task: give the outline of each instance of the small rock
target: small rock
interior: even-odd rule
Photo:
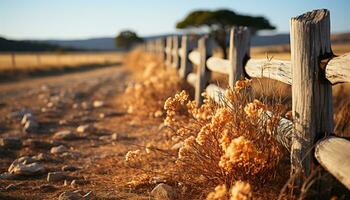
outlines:
[[[36,132],[39,126],[39,125],[36,121],[30,120],[31,121],[27,121],[24,126],[23,131],[27,133],[31,133]]]
[[[52,192],[58,189],[53,185],[49,184],[43,184],[39,186],[39,189],[46,192]]]
[[[50,158],[47,154],[41,153],[40,153],[37,155],[32,157],[32,159],[34,159],[36,161],[41,161],[39,162],[48,161],[50,160]]]
[[[99,108],[104,106],[105,105],[103,101],[95,100],[93,103],[93,107],[95,108]]]
[[[28,164],[19,163],[15,165],[11,164],[8,171],[9,171],[9,173],[17,175],[24,175],[29,176],[41,174],[45,171],[45,169],[43,165],[38,163],[34,163]]]
[[[95,128],[90,124],[86,124],[88,125],[81,125],[78,127],[77,128],[77,132],[82,133],[91,132],[95,130]]]
[[[81,195],[81,194],[77,192],[66,191],[62,193],[61,193],[59,197],[59,200],[79,200],[83,199],[83,195]]]
[[[20,138],[16,137],[9,137],[5,138],[0,138],[0,146],[1,146],[7,149],[18,149],[22,147],[22,142]]]
[[[54,182],[64,180],[66,178],[66,174],[63,172],[49,172],[47,177],[47,181],[50,182]]]
[[[0,181],[2,179],[7,180],[11,180],[16,178],[17,176],[15,174],[7,173],[9,172],[5,172],[1,174],[0,175]]]
[[[52,147],[50,151],[50,153],[55,154],[61,154],[67,152],[68,152],[68,148],[67,147],[63,145],[60,145],[56,147]]]
[[[162,183],[160,183],[151,191],[151,195],[157,200],[172,200],[176,199],[176,194],[172,187],[166,184]]]
[[[14,163],[11,164],[15,164],[14,165],[19,163],[26,164],[30,164],[35,162],[35,161],[32,157],[26,156],[21,157],[19,158],[12,162]]]
[[[72,165],[65,165],[62,167],[62,171],[75,171],[79,169],[79,168],[76,167]]]
[[[71,131],[69,130],[65,130],[57,132],[53,135],[54,140],[55,139],[60,140],[73,140],[78,138],[78,136]]]

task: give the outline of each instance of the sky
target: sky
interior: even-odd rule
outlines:
[[[238,13],[265,17],[278,29],[271,33],[289,33],[289,22],[290,18],[314,9],[325,8],[330,10],[331,16],[331,33],[350,32],[350,0],[171,0],[61,0],[0,0],[0,36],[12,39],[84,39],[98,37],[114,37],[120,31],[128,29],[135,31],[142,36],[149,36],[161,34],[173,33],[176,31],[175,26],[176,22],[184,18],[189,12],[200,9],[208,9],[212,10],[225,8],[230,9]]]

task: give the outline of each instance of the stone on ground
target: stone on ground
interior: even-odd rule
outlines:
[[[170,186],[166,184],[162,183],[160,183],[151,191],[151,195],[157,200],[175,200],[176,198],[176,194],[173,188]]]
[[[77,127],[77,132],[81,133],[85,133],[94,131],[96,129],[92,126],[94,125],[88,124],[86,125],[81,125]]]
[[[65,173],[63,172],[49,172],[47,177],[47,181],[50,182],[54,182],[63,180],[67,177]]]
[[[60,140],[73,140],[78,138],[78,136],[71,131],[69,130],[65,130],[57,132],[53,135],[54,140],[55,139]]]
[[[80,193],[76,192],[68,191],[64,191],[66,192],[61,193],[59,197],[59,200],[79,200],[83,199],[83,197]]]
[[[61,154],[67,152],[68,152],[68,148],[67,147],[63,145],[58,145],[60,146],[52,147],[50,151],[52,154]]]

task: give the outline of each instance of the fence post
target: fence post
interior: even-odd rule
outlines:
[[[178,51],[179,47],[179,39],[178,35],[174,35],[176,36],[173,36],[173,41],[172,56],[173,56],[172,65],[175,69],[178,69],[179,67],[179,55]]]
[[[169,35],[166,39],[166,61],[165,63],[167,67],[170,67],[172,62],[172,37],[170,36]]]
[[[294,129],[291,151],[291,173],[296,176],[296,184],[299,185],[302,177],[307,177],[310,173],[313,155],[312,148],[315,142],[326,134],[331,133],[333,129],[332,96],[332,88],[330,83],[325,77],[325,72],[321,69],[320,64],[321,59],[332,56],[330,37],[330,16],[329,11],[325,9],[321,9],[305,13],[302,15],[292,18],[290,22],[291,30],[291,54],[292,76],[292,106]]]
[[[199,39],[198,44],[198,50],[200,54],[200,62],[197,69],[197,78],[195,92],[195,98],[197,106],[200,106],[203,102],[202,92],[204,92],[208,83],[210,79],[211,74],[206,65],[206,60],[211,56],[212,52],[212,42],[208,36],[204,36]]]
[[[232,87],[234,86],[235,82],[245,76],[245,73],[244,66],[250,55],[250,36],[249,29],[246,27],[235,27],[231,29],[230,34],[229,58],[229,59],[231,66],[229,73],[229,86]]]
[[[189,51],[190,53],[191,48],[190,45],[191,47],[190,41],[187,35],[183,35],[182,37],[181,44],[182,42],[181,47],[182,51],[181,52],[181,56],[180,73],[180,78],[184,80],[185,80],[188,74],[192,72],[192,64],[188,57]]]

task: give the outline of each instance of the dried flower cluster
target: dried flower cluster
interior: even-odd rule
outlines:
[[[227,189],[225,184],[216,186],[213,192],[211,192],[208,194],[206,199],[209,200],[251,200],[252,198],[252,190],[250,184],[245,182],[239,181],[237,181],[231,188],[229,192]]]
[[[205,100],[203,105],[199,107],[195,107],[195,102],[189,100],[189,95],[184,91],[168,99],[165,103],[164,107],[167,115],[164,123],[173,130],[173,137],[180,138],[184,141],[182,148],[180,148],[176,162],[184,176],[187,180],[198,181],[206,180],[206,182],[217,185],[223,184],[226,186],[218,186],[215,190],[215,192],[208,195],[208,199],[251,199],[250,185],[235,181],[241,180],[250,182],[257,181],[262,183],[272,177],[275,169],[282,155],[281,151],[275,140],[271,136],[276,129],[278,122],[276,115],[266,120],[262,120],[258,117],[266,111],[268,106],[258,100],[251,101],[251,90],[250,86],[251,82],[247,80],[237,81],[234,89],[228,89],[225,93],[221,100],[223,104],[218,104],[206,95],[204,95]],[[226,193],[226,187],[231,188],[231,194]]]

